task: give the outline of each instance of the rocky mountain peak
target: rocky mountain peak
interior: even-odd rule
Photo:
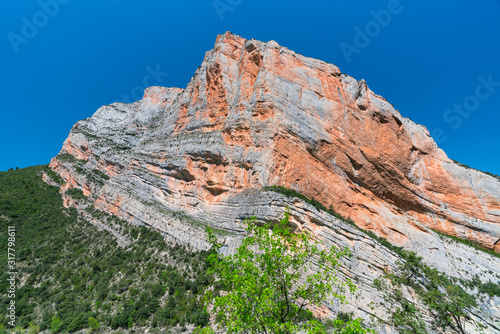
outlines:
[[[351,272],[380,272],[396,264],[397,257],[350,225],[301,200],[263,190],[264,186],[278,185],[295,190],[350,219],[360,228],[371,231],[395,244],[417,252],[431,265],[453,276],[471,277],[479,272],[485,279],[492,278],[500,266],[497,258],[463,246],[447,243],[435,231],[473,241],[482,247],[500,252],[500,180],[453,162],[436,144],[425,127],[402,116],[387,100],[371,91],[364,80],[359,81],[341,72],[337,66],[298,54],[272,41],[267,43],[243,38],[228,32],[217,37],[213,50],[207,52],[202,63],[185,89],[158,87],[147,88],[142,100],[130,104],[116,103],[100,108],[92,117],[78,122],[71,131],[59,155],[52,160],[50,167],[66,181],[62,189],[80,188],[94,207],[125,219],[134,224],[145,224],[158,230],[169,239],[200,249],[207,247],[203,226],[211,225],[223,235],[229,253],[238,245],[243,219],[250,216],[269,221],[280,219],[287,205],[291,207],[291,220],[297,227],[308,229],[328,242],[351,247],[360,267]],[[67,195],[65,205],[79,207],[79,203]],[[460,258],[474,258],[474,263],[462,264]],[[366,276],[366,285],[374,277]],[[368,294],[367,301],[377,297]],[[356,306],[363,310],[362,301]]]
[[[223,201],[231,194],[275,184],[295,189],[332,207],[364,228],[374,231],[400,245],[409,246],[417,233],[424,239],[430,228],[452,235],[472,240],[490,249],[497,249],[500,236],[500,183],[492,177],[456,164],[438,147],[425,128],[404,117],[385,99],[371,91],[364,80],[358,81],[343,73],[334,65],[298,54],[271,41],[267,43],[246,39],[228,32],[218,36],[213,50],[207,52],[203,62],[185,89],[156,87],[146,89],[143,99],[131,105],[115,104],[101,108],[92,118],[77,123],[62,151],[86,158],[80,147],[94,152],[93,145],[78,129],[83,128],[97,136],[108,135],[129,149],[119,156],[99,157],[99,161],[121,160],[118,169],[123,172],[139,167],[169,181],[173,175],[190,175],[176,180],[183,190],[193,192],[200,201]],[[169,161],[177,161],[172,170],[164,169]],[[119,129],[126,129],[130,135],[120,133]]]

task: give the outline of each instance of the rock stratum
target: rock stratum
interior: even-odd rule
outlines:
[[[210,224],[224,237],[228,253],[238,245],[243,219],[252,216],[269,221],[280,219],[287,205],[291,207],[292,220],[297,226],[311,230],[329,244],[348,246],[353,250],[353,257],[343,269],[343,275],[357,278],[360,291],[348,306],[333,304],[322,311],[333,313],[343,310],[353,310],[358,316],[387,319],[384,309],[369,307],[370,302],[380,302],[384,297],[373,286],[373,279],[388,271],[397,270],[398,256],[352,226],[301,200],[262,190],[263,186],[279,185],[296,190],[353,220],[358,226],[422,256],[428,264],[451,276],[469,278],[479,275],[483,281],[495,280],[500,272],[500,259],[465,245],[448,241],[434,231],[469,240],[485,248],[500,252],[500,180],[486,174],[455,163],[438,147],[426,128],[402,116],[387,100],[371,91],[364,80],[358,81],[340,71],[335,65],[300,55],[272,41],[266,43],[226,33],[217,37],[214,49],[206,53],[204,60],[185,89],[157,87],[146,88],[143,99],[132,104],[116,103],[102,107],[90,118],[80,121],[73,127],[59,155],[51,160],[50,167],[65,180],[62,192],[70,188],[80,188],[95,208],[114,214],[134,224],[148,224],[170,239],[200,249],[207,247],[203,225]],[[474,318],[492,332],[500,332],[500,301],[496,296],[480,306]],[[380,326],[379,333],[395,333],[391,326]],[[65,205],[80,205],[70,197],[65,196]]]

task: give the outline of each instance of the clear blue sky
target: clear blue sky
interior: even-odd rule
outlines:
[[[212,48],[217,34],[230,31],[245,37],[266,41],[273,40],[302,54],[334,63],[344,72],[358,79],[364,78],[373,91],[387,98],[405,116],[426,126],[432,132],[439,131],[439,144],[451,158],[476,168],[500,174],[500,0],[462,1],[400,0],[382,0],[331,1],[207,0],[199,1],[59,0],[57,9],[53,5],[55,0],[5,0],[0,3],[0,113],[0,170],[48,163],[59,151],[73,124],[79,120],[90,116],[102,105],[138,97],[144,78],[154,69],[169,73],[147,83],[165,86],[185,87],[204,57],[204,53]],[[378,24],[373,14],[389,9],[390,17],[382,15]],[[358,31],[365,32],[369,32],[368,40],[356,36]],[[465,104],[467,108],[454,109],[454,104]],[[351,53],[346,57],[347,47]]]

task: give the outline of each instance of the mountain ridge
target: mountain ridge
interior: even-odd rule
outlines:
[[[74,125],[59,155],[52,159],[50,166],[66,182],[61,188],[65,206],[86,207],[64,192],[71,188],[81,189],[93,207],[122,218],[133,224],[145,224],[162,232],[168,239],[202,249],[207,247],[202,225],[209,224],[225,232],[226,252],[233,251],[241,239],[242,219],[255,215],[259,220],[276,221],[287,206],[291,206],[291,220],[297,227],[308,229],[333,244],[354,247],[354,257],[361,262],[358,269],[345,274],[354,277],[356,272],[372,272],[364,277],[365,301],[382,298],[369,287],[370,281],[389,267],[396,271],[397,256],[368,241],[363,233],[305,202],[278,194],[262,191],[262,187],[276,185],[294,189],[351,219],[361,228],[418,253],[431,265],[452,276],[462,276],[469,279],[480,273],[484,281],[495,280],[500,263],[498,258],[461,245],[449,244],[434,231],[470,240],[490,250],[500,252],[500,183],[497,179],[454,163],[436,144],[425,127],[405,118],[386,100],[370,90],[364,80],[358,81],[342,73],[335,65],[302,56],[272,41],[265,43],[227,33],[218,36],[213,50],[207,52],[203,61],[185,89],[156,87],[146,89],[143,99],[131,104],[117,103],[100,108],[93,116]],[[366,304],[355,302],[356,312],[369,313]],[[496,303],[489,311],[492,318],[498,317]],[[474,259],[474,263],[461,264],[462,258]],[[337,312],[339,307],[331,307],[331,312]]]
[[[411,202],[402,203],[394,203],[400,201],[405,201],[405,195],[407,191],[411,192],[413,184],[409,183],[400,185],[402,194],[395,194],[383,183],[388,180],[368,180],[356,177],[357,172],[356,167],[363,167],[363,163],[369,164],[371,160],[382,159],[386,159],[387,163],[384,161],[376,165],[375,168],[382,168],[387,170],[375,174],[381,174],[385,172],[386,175],[380,175],[390,181],[395,178],[400,178],[394,182],[405,182],[404,177],[415,183],[421,182],[423,176],[427,171],[423,171],[421,166],[417,165],[421,162],[407,164],[406,161],[414,158],[405,152],[405,156],[401,157],[402,162],[397,159],[390,159],[390,157],[398,156],[400,147],[395,147],[384,142],[379,148],[373,151],[373,147],[367,146],[363,147],[358,150],[351,150],[347,152],[332,152],[331,147],[326,147],[322,153],[320,147],[319,152],[314,152],[315,147],[307,147],[314,159],[320,160],[321,164],[336,164],[331,161],[326,161],[325,155],[333,156],[334,159],[343,159],[342,163],[339,167],[345,172],[354,169],[348,176],[354,183],[360,183],[361,188],[366,188],[375,195],[373,200],[365,200],[363,204],[364,206],[371,201],[377,202],[380,197],[386,197],[385,200],[396,204],[395,206],[406,211],[405,205],[409,207],[409,210],[424,211],[428,209],[425,204],[419,203],[419,197],[423,197],[423,201],[428,200],[425,193],[418,193],[414,195],[410,194],[413,198]],[[380,123],[383,124],[390,121],[400,127],[408,126],[410,132],[415,132],[411,134],[412,138],[409,143],[405,143],[405,146],[410,146],[408,152],[415,153],[422,155],[434,155],[436,159],[440,164],[442,162],[450,165],[444,168],[441,166],[429,166],[435,168],[439,168],[441,173],[447,172],[451,175],[450,171],[442,170],[448,167],[451,169],[456,169],[452,160],[449,159],[441,149],[440,150],[430,136],[427,130],[424,126],[415,124],[411,120],[402,117],[398,111],[388,105],[381,105],[386,109],[381,109],[374,105],[373,117],[380,119]],[[185,91],[191,89],[190,95],[201,93],[192,86],[197,84],[197,77],[203,77],[209,84],[210,78],[209,72],[205,73],[197,71],[184,91],[179,88],[171,88],[164,90],[158,87],[152,87],[146,90],[144,97],[139,107],[143,112],[136,114],[134,120],[135,122],[134,127],[140,131],[140,126],[144,125],[159,116],[160,108],[166,110],[170,104],[176,104],[179,99],[184,97]],[[486,234],[480,235],[474,235],[477,229],[473,226],[465,230],[456,231],[452,230],[462,224],[456,224],[453,226],[440,226],[436,220],[420,214],[416,212],[416,221],[427,221],[427,225],[432,223],[434,228],[444,233],[466,238],[471,239],[483,246],[490,249],[494,249],[499,246],[498,242],[500,239],[500,229],[497,225],[499,219],[498,212],[500,212],[500,205],[499,196],[495,191],[492,206],[492,212],[499,211],[495,214],[490,215],[492,221],[491,228],[495,231],[495,235],[490,237]],[[373,229],[377,232],[384,232],[389,239],[393,239],[389,234],[388,230],[381,227],[370,227],[369,224],[363,221],[362,217],[366,216],[373,220],[373,216],[368,213],[369,209],[359,209],[362,214],[357,214],[348,207],[356,202],[347,203],[343,203],[339,200],[333,203],[328,199],[321,195],[321,190],[310,191],[303,185],[297,185],[298,190],[304,193],[310,197],[322,197],[324,203],[328,205],[334,205],[339,212],[346,216],[351,216],[357,223],[362,224],[364,228]],[[182,132],[187,133],[195,131],[201,127],[203,132],[208,130],[203,129],[203,120],[197,119],[191,122],[186,121],[193,116],[187,116],[186,119],[182,119],[183,115],[179,115],[178,121],[169,120],[169,122],[165,119],[157,124],[153,125],[157,128],[154,130],[150,130],[150,138],[161,138],[165,133],[169,133],[166,136]],[[312,128],[310,125],[308,130],[319,130],[319,133],[301,133],[301,118],[297,121],[292,119],[293,124],[284,130],[294,135],[298,135],[300,140],[305,141],[305,145],[314,146],[319,146],[332,143],[331,136],[323,134],[324,124],[319,124],[317,128]],[[350,86],[345,90],[357,88],[352,86],[358,86],[358,90],[356,94],[355,101],[353,101],[360,110],[366,110],[365,104],[369,103],[374,104],[386,103],[387,101],[369,90],[363,79],[356,84],[352,82],[353,78],[347,76],[345,80]],[[219,116],[219,120],[215,119],[213,124],[207,124],[210,129],[224,130],[223,132],[229,140],[233,137],[230,132],[224,129],[224,124],[219,122],[237,122],[229,125],[229,127],[233,125],[241,127],[240,122],[249,121],[244,119],[237,119],[238,115],[236,111],[231,114],[224,114],[226,118]],[[448,206],[445,200],[435,198],[431,200],[432,210],[439,215],[448,215],[441,224],[445,225],[451,220],[457,220],[456,218],[450,219],[450,214],[443,212],[439,206]],[[235,36],[230,34],[225,34],[218,36],[215,49],[206,53],[208,58],[212,57],[219,52],[222,56],[224,51],[222,46],[217,47],[218,43],[228,48],[230,44],[219,42],[228,36]],[[343,76],[338,68],[331,64],[311,58],[304,58],[319,63],[315,65],[320,67],[325,66],[332,70],[335,75]],[[254,52],[258,51],[252,43],[258,43],[254,40],[247,41],[239,37],[234,40],[238,40],[240,44],[245,44],[240,47],[250,49]],[[280,54],[285,53],[289,53],[293,57],[297,54],[285,48],[282,48],[273,41],[266,43],[261,43],[273,48],[279,48]],[[261,110],[253,113],[261,113],[258,117],[262,119],[264,117],[271,117],[269,109],[273,108],[272,106],[266,110],[265,107],[258,106]],[[229,98],[225,98],[222,104],[216,105],[213,108],[227,108]],[[384,149],[383,145],[388,145],[392,151],[385,157],[380,148]],[[475,212],[476,216],[480,216],[484,220],[488,213],[488,209],[485,209],[480,212]],[[270,185],[277,183],[267,180],[261,180],[259,186]],[[371,131],[376,134],[374,139],[383,141],[382,134],[377,134],[377,131]],[[347,144],[341,143],[333,143],[338,146],[343,145],[348,146],[352,146],[353,138],[347,138],[352,142]],[[258,61],[255,59],[260,59],[260,56],[252,55],[250,62]],[[295,186],[288,180],[283,181],[284,185]],[[438,179],[432,183],[441,186],[442,181]],[[479,196],[472,196],[471,200],[480,201]],[[461,190],[453,189],[455,193],[453,197],[456,197]],[[195,104],[201,102],[196,100],[191,102],[195,105],[189,108],[196,108]],[[247,142],[250,142],[248,131],[243,136],[246,136]],[[314,117],[310,117],[307,121],[314,121],[318,123]],[[338,131],[335,136],[340,137],[344,134]],[[401,175],[401,167],[407,169],[403,171],[406,175]],[[314,136],[321,137],[316,141],[310,136]],[[175,124],[176,129],[169,129],[173,124]],[[441,200],[441,205],[437,205],[436,200]],[[162,92],[170,96],[161,97]],[[246,80],[243,74],[239,80]],[[213,94],[207,94],[203,91],[210,99]],[[399,231],[401,235],[405,235],[405,231]],[[378,208],[379,203],[374,203],[374,206]],[[340,100],[343,104],[342,97],[339,92]],[[443,188],[450,187],[444,183]],[[207,118],[210,119],[210,115],[203,115]],[[239,99],[234,102],[231,103],[239,103]],[[392,134],[395,140],[397,135]],[[226,82],[228,86],[232,82]],[[322,87],[316,87],[319,91]],[[340,87],[336,88],[340,93]],[[452,197],[452,201],[458,200]],[[486,236],[489,240],[483,240]],[[283,178],[281,174],[277,177]],[[207,102],[210,109],[209,100]],[[221,66],[216,64],[214,67]],[[184,107],[188,106],[185,102]],[[224,94],[230,94],[224,91]],[[378,187],[385,189],[376,189]],[[253,143],[249,146],[256,144],[257,143]],[[426,169],[427,165],[422,168]],[[345,86],[345,82],[341,82]],[[180,105],[176,106],[180,109]],[[215,115],[215,111],[211,112]],[[328,168],[333,169],[329,165]],[[397,226],[395,230],[399,230]],[[198,97],[194,96],[195,100]],[[252,97],[257,99],[257,96]],[[451,205],[456,204],[451,202]],[[379,131],[381,129],[374,129]],[[478,176],[471,176],[476,178]],[[244,67],[247,72],[249,71]],[[186,129],[183,128],[187,125]],[[240,91],[238,94],[242,94]],[[304,124],[307,126],[310,124]],[[369,140],[372,138],[366,138]],[[465,222],[459,222],[463,224]],[[398,243],[402,243],[395,240]],[[159,101],[164,98],[161,102]]]

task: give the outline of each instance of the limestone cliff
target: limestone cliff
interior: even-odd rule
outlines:
[[[81,189],[97,208],[119,216],[133,223],[153,226],[168,237],[200,249],[206,247],[202,224],[211,224],[225,237],[228,251],[237,246],[242,219],[252,215],[264,220],[275,220],[281,217],[286,206],[292,206],[292,219],[299,227],[309,229],[328,242],[351,247],[354,251],[351,267],[345,269],[345,275],[359,278],[362,293],[354,304],[356,312],[365,317],[371,315],[384,319],[384,310],[371,310],[367,305],[382,298],[372,285],[373,279],[387,270],[396,270],[397,256],[353,227],[299,200],[292,200],[279,194],[261,191],[264,185],[281,185],[294,189],[352,219],[357,225],[408,249],[418,252],[429,264],[450,275],[470,278],[479,273],[484,280],[495,279],[500,270],[500,259],[462,245],[443,241],[433,230],[473,241],[486,248],[500,252],[500,181],[483,173],[457,165],[436,145],[426,128],[405,118],[384,99],[371,91],[363,80],[359,81],[343,73],[334,65],[300,55],[272,41],[266,43],[226,33],[220,36],[185,89],[153,87],[147,89],[142,100],[131,104],[115,103],[101,108],[90,118],[80,121],[74,126],[59,155],[49,165],[66,181],[63,191],[70,187]],[[489,328],[500,328],[497,299],[483,309],[481,317]],[[331,311],[336,312],[340,306],[331,305]],[[392,332],[389,327],[380,332]]]

